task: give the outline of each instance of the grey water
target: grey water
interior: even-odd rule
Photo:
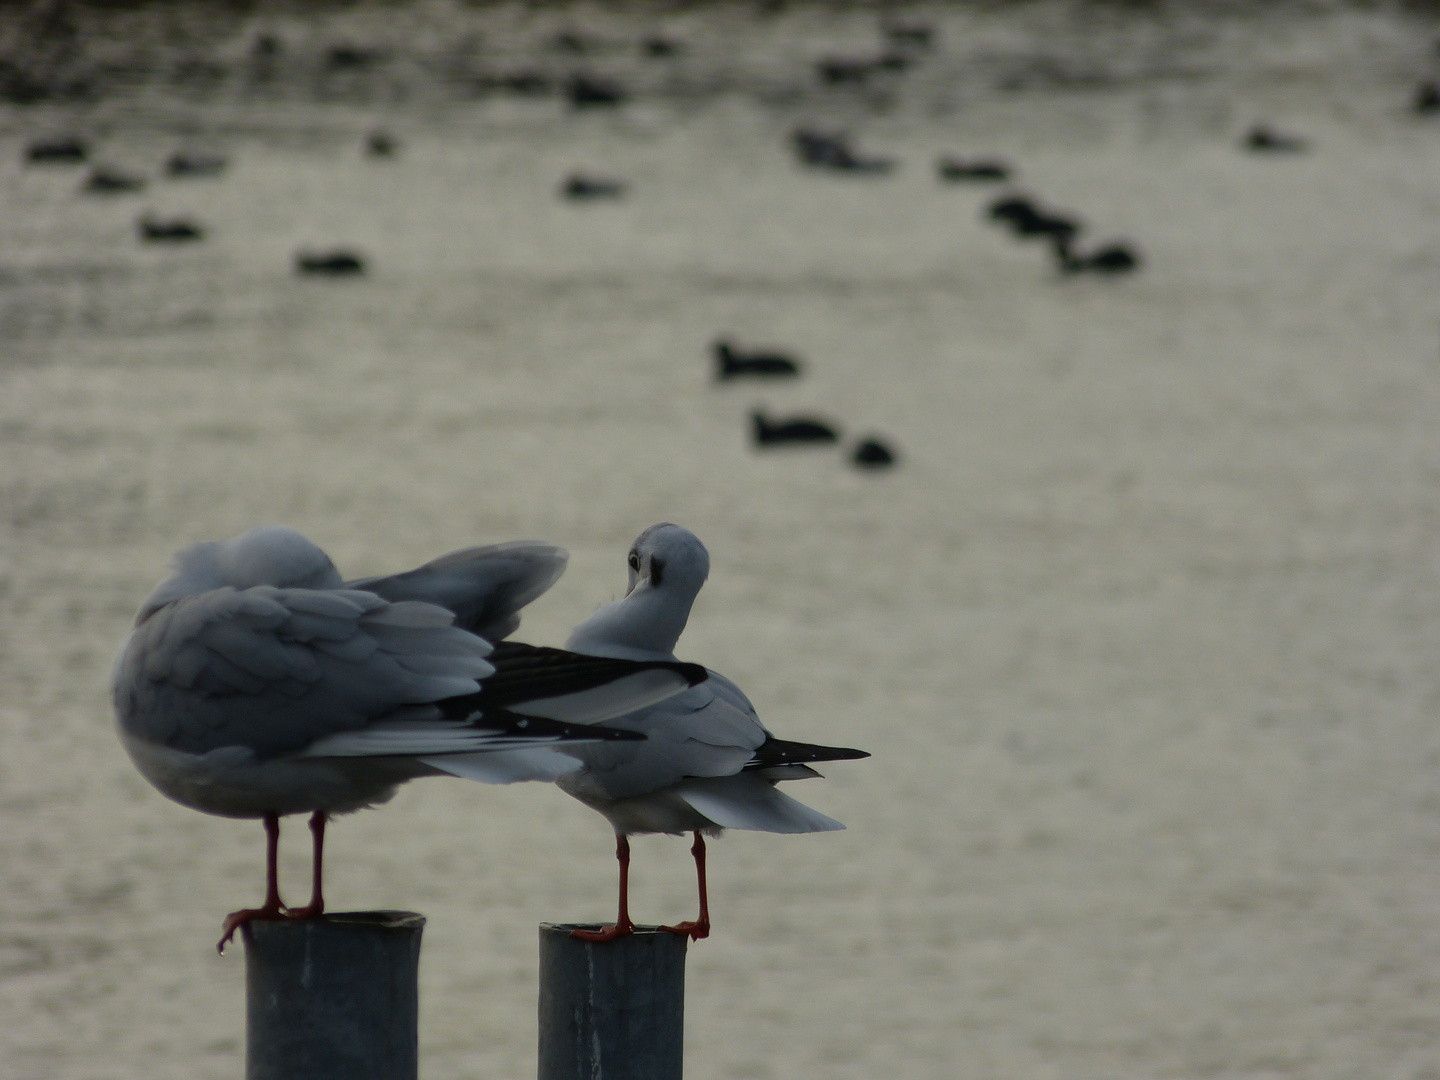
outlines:
[[[1422,7],[1159,5],[467,5],[28,7],[0,19],[0,1017],[0,1073],[17,1077],[218,1079],[242,1070],[242,964],[212,950],[222,915],[261,896],[262,830],[171,806],[134,773],[111,732],[106,673],[137,606],[177,548],[269,521],[302,529],[351,577],[401,568],[468,544],[535,536],[569,548],[570,570],[527,614],[520,638],[548,645],[624,587],[627,544],[653,521],[680,521],[707,542],[714,566],[679,651],[736,679],[780,736],[872,750],[791,791],[850,829],[801,838],[734,832],[711,847],[713,936],[690,949],[686,1067],[695,1078],[1440,1077],[1440,666],[1440,317],[1440,122],[1409,110],[1416,83],[1440,73],[1435,14]],[[536,924],[612,914],[614,846],[604,821],[552,788],[435,780],[334,826],[328,866],[334,906],[424,911],[421,1070],[432,1080],[527,1076],[534,1070]],[[1143,255],[1133,275],[1070,275],[984,218],[989,199],[1014,188],[1085,219],[1085,241],[1127,240]],[[694,915],[688,843],[658,836],[635,842],[634,914],[649,923]],[[797,125],[848,131],[856,146],[899,163],[884,176],[821,172],[797,163],[788,140]],[[804,359],[795,381],[715,384],[709,347],[720,336]],[[86,165],[27,164],[30,142],[67,133],[88,140],[92,159],[147,179],[136,193],[85,194]],[[760,453],[747,442],[752,408],[834,420],[841,446]],[[941,184],[933,164],[943,154],[1001,156],[1019,169],[1011,186]],[[898,48],[908,59],[855,82],[825,83],[819,64]],[[358,252],[363,275],[322,279],[293,272],[299,250]],[[575,72],[623,86],[619,107],[572,108],[562,90]],[[143,244],[135,224],[144,213],[202,224],[199,243]],[[1306,137],[1306,153],[1257,156],[1239,143],[1261,121]],[[899,450],[894,470],[857,472],[844,451],[872,432]],[[576,202],[559,196],[573,171],[623,180],[620,198]],[[180,150],[227,157],[218,177],[169,178],[163,163]],[[305,890],[305,830],[287,825],[282,884]],[[894,20],[933,28],[931,45],[895,45]],[[390,158],[365,152],[376,129],[397,142]]]

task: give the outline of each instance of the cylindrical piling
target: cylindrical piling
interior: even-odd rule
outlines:
[[[373,911],[335,914],[307,920],[256,920],[244,925],[247,983],[246,1080],[416,1080],[418,1069],[418,964],[424,917],[407,911]]]
[[[687,937],[652,927],[636,927],[636,933],[601,944],[572,938],[571,930],[599,927],[546,924],[540,926],[539,1080],[681,1080],[683,1060],[684,971]]]

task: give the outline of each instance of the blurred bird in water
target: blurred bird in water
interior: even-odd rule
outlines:
[[[761,447],[797,444],[825,444],[837,442],[840,434],[833,426],[817,419],[802,417],[794,417],[781,421],[771,421],[762,410],[757,409],[751,413],[753,441]]]
[[[579,173],[572,173],[561,187],[561,193],[564,197],[574,200],[585,200],[619,198],[624,194],[625,184],[621,181],[608,178],[597,177]]]
[[[813,128],[802,126],[791,132],[791,144],[802,164],[812,167],[852,173],[875,175],[887,173],[896,165],[893,159],[861,155],[852,148],[847,137],[842,133],[826,133]]]
[[[366,138],[366,152],[369,157],[390,158],[397,154],[400,144],[398,138],[383,129],[378,128],[369,132]]]
[[[122,194],[138,191],[144,188],[147,182],[144,177],[124,172],[106,165],[99,165],[92,170],[82,185],[82,191],[92,194]]]
[[[716,364],[716,381],[724,381],[744,376],[771,378],[797,377],[800,373],[800,365],[797,360],[779,353],[756,352],[747,354],[737,351],[727,339],[720,339],[713,344],[712,349]]]
[[[851,462],[861,469],[874,470],[892,467],[896,462],[896,454],[888,444],[874,436],[860,442],[851,453]]]
[[[295,258],[295,268],[298,273],[314,275],[341,276],[354,276],[363,274],[365,269],[364,260],[358,255],[344,250],[337,250],[325,253],[299,252]]]
[[[26,148],[25,160],[32,163],[47,163],[74,164],[84,162],[88,155],[88,146],[83,140],[75,136],[59,136],[34,141]]]
[[[137,221],[137,229],[142,240],[149,242],[189,242],[203,240],[204,232],[200,226],[185,218],[159,219],[147,214]]]
[[[1018,238],[1049,237],[1070,242],[1081,229],[1080,223],[1070,216],[1043,211],[1029,197],[1012,195],[1000,198],[990,205],[987,212],[991,219],[1005,223]]]
[[[1058,236],[1053,238],[1058,267],[1065,273],[1093,272],[1105,274],[1115,274],[1131,272],[1140,266],[1140,255],[1129,245],[1118,242],[1105,245],[1084,254],[1074,252],[1069,240]]]
[[[1010,179],[1014,170],[1008,163],[994,159],[979,159],[967,160],[951,157],[942,157],[937,162],[937,173],[940,179],[947,182],[973,181],[978,182],[995,182]]]
[[[1242,141],[1242,145],[1251,152],[1270,153],[1301,153],[1309,147],[1307,141],[1302,137],[1281,133],[1264,123],[1253,126]]]
[[[206,178],[218,176],[223,173],[228,163],[223,155],[188,152],[178,152],[170,157],[166,164],[166,174],[173,178]]]

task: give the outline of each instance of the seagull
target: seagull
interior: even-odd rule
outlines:
[[[573,936],[590,941],[609,941],[635,931],[628,909],[629,834],[692,832],[699,897],[698,919],[661,928],[699,940],[710,933],[703,837],[730,828],[785,833],[843,830],[844,825],[778,791],[778,781],[820,776],[807,762],[865,758],[865,751],[778,740],[765,728],[748,698],[732,681],[707,668],[708,680],[663,701],[607,721],[609,726],[646,735],[645,742],[592,743],[568,749],[583,765],[557,778],[558,787],[605,816],[616,833],[619,868],[619,909],[616,923],[596,931],[572,930]],[[565,648],[585,655],[642,661],[676,661],[674,649],[709,570],[709,552],[695,535],[679,525],[659,523],[642,532],[628,553],[629,587],[624,598],[603,607],[573,630]]]
[[[518,610],[554,584],[568,558],[561,548],[530,542],[464,549],[402,574],[344,582],[325,552],[293,529],[264,525],[226,541],[199,543],[176,554],[170,575],[145,600],[112,668],[112,688],[120,740],[142,775],[164,795],[188,807],[219,816],[262,819],[267,837],[267,890],[262,906],[231,913],[224,922],[220,952],[239,927],[254,919],[307,918],[323,914],[322,861],[327,818],[386,802],[400,784],[417,777],[448,774],[486,782],[551,781],[580,763],[560,750],[599,740],[636,740],[644,735],[592,726],[698,684],[706,675],[697,664],[606,661],[502,640],[519,625]],[[286,908],[279,896],[276,864],[280,816],[309,812],[313,843],[312,898],[305,908]]]

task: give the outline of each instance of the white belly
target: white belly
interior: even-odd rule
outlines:
[[[617,834],[669,833],[676,834],[697,830],[713,835],[721,831],[718,826],[674,793],[666,789],[646,794],[621,798],[609,798],[591,777],[583,773],[570,773],[557,779],[557,786],[607,818]]]
[[[433,770],[410,758],[277,758],[262,762],[244,746],[223,747],[205,754],[191,754],[139,740],[120,731],[121,741],[139,771],[163,794],[184,806],[220,816],[249,818],[275,812],[280,815],[320,811],[330,814],[342,814],[388,801],[399,784],[416,776],[432,774]]]

